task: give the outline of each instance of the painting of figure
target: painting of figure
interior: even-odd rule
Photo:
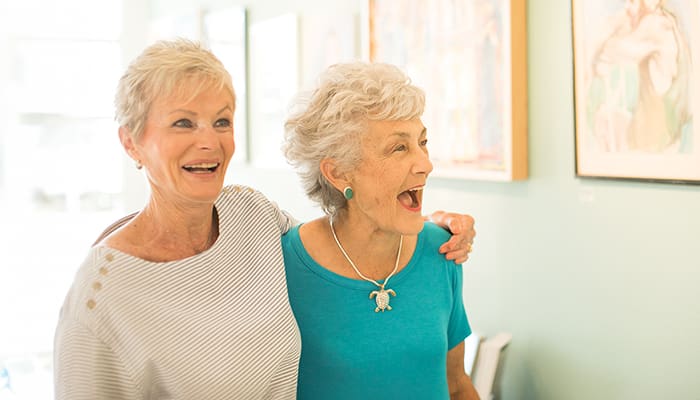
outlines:
[[[573,2],[575,74],[577,173],[582,176],[619,177],[623,178],[680,181],[698,179],[700,163],[694,121],[695,110],[693,88],[697,87],[695,53],[690,44],[697,41],[695,30],[697,25],[698,3],[690,0],[591,0]]]

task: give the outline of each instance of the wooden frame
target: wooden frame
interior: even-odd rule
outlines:
[[[576,175],[582,177],[639,180],[673,183],[689,183],[700,184],[700,134],[697,126],[693,126],[693,116],[697,115],[698,103],[691,94],[699,93],[696,68],[691,61],[697,60],[700,35],[699,5],[693,0],[667,0],[652,4],[640,1],[572,0],[575,111]]]
[[[504,181],[527,179],[527,123],[526,0],[367,0],[364,55],[371,61],[389,62],[402,68],[416,84],[426,90],[426,109],[422,119],[429,132],[429,147],[435,168],[433,174],[440,177]]]

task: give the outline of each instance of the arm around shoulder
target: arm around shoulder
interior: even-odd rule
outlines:
[[[235,185],[231,185],[223,188],[222,193],[225,196],[246,196],[256,204],[260,205],[272,212],[273,219],[279,228],[281,234],[285,234],[292,227],[298,225],[300,222],[293,217],[290,213],[280,208],[277,203],[268,198],[261,192],[247,186]]]

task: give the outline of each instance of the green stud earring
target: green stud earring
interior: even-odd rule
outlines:
[[[349,200],[353,198],[354,193],[351,187],[349,186],[348,186],[344,188],[343,193],[344,196],[346,200]]]

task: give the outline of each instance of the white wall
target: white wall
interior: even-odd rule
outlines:
[[[700,237],[700,187],[694,186],[577,179],[574,175],[574,137],[570,1],[530,0],[528,5],[529,99],[529,156],[530,178],[525,182],[501,183],[433,179],[426,194],[427,210],[440,209],[471,213],[476,217],[478,234],[472,259],[466,264],[465,299],[473,328],[488,335],[505,330],[514,333],[504,377],[504,399],[570,400],[609,399],[699,399],[700,345],[696,344],[700,333],[700,260],[696,250]],[[301,219],[312,218],[320,213],[305,200],[294,174],[288,171],[258,170],[242,167],[230,170],[230,179],[256,187]],[[317,13],[322,10],[347,12],[349,18],[361,11],[359,0],[315,1],[257,0],[249,4],[251,21],[262,20],[288,12]],[[153,13],[162,13],[189,2],[153,0]],[[212,1],[206,4],[216,6],[241,2]]]

